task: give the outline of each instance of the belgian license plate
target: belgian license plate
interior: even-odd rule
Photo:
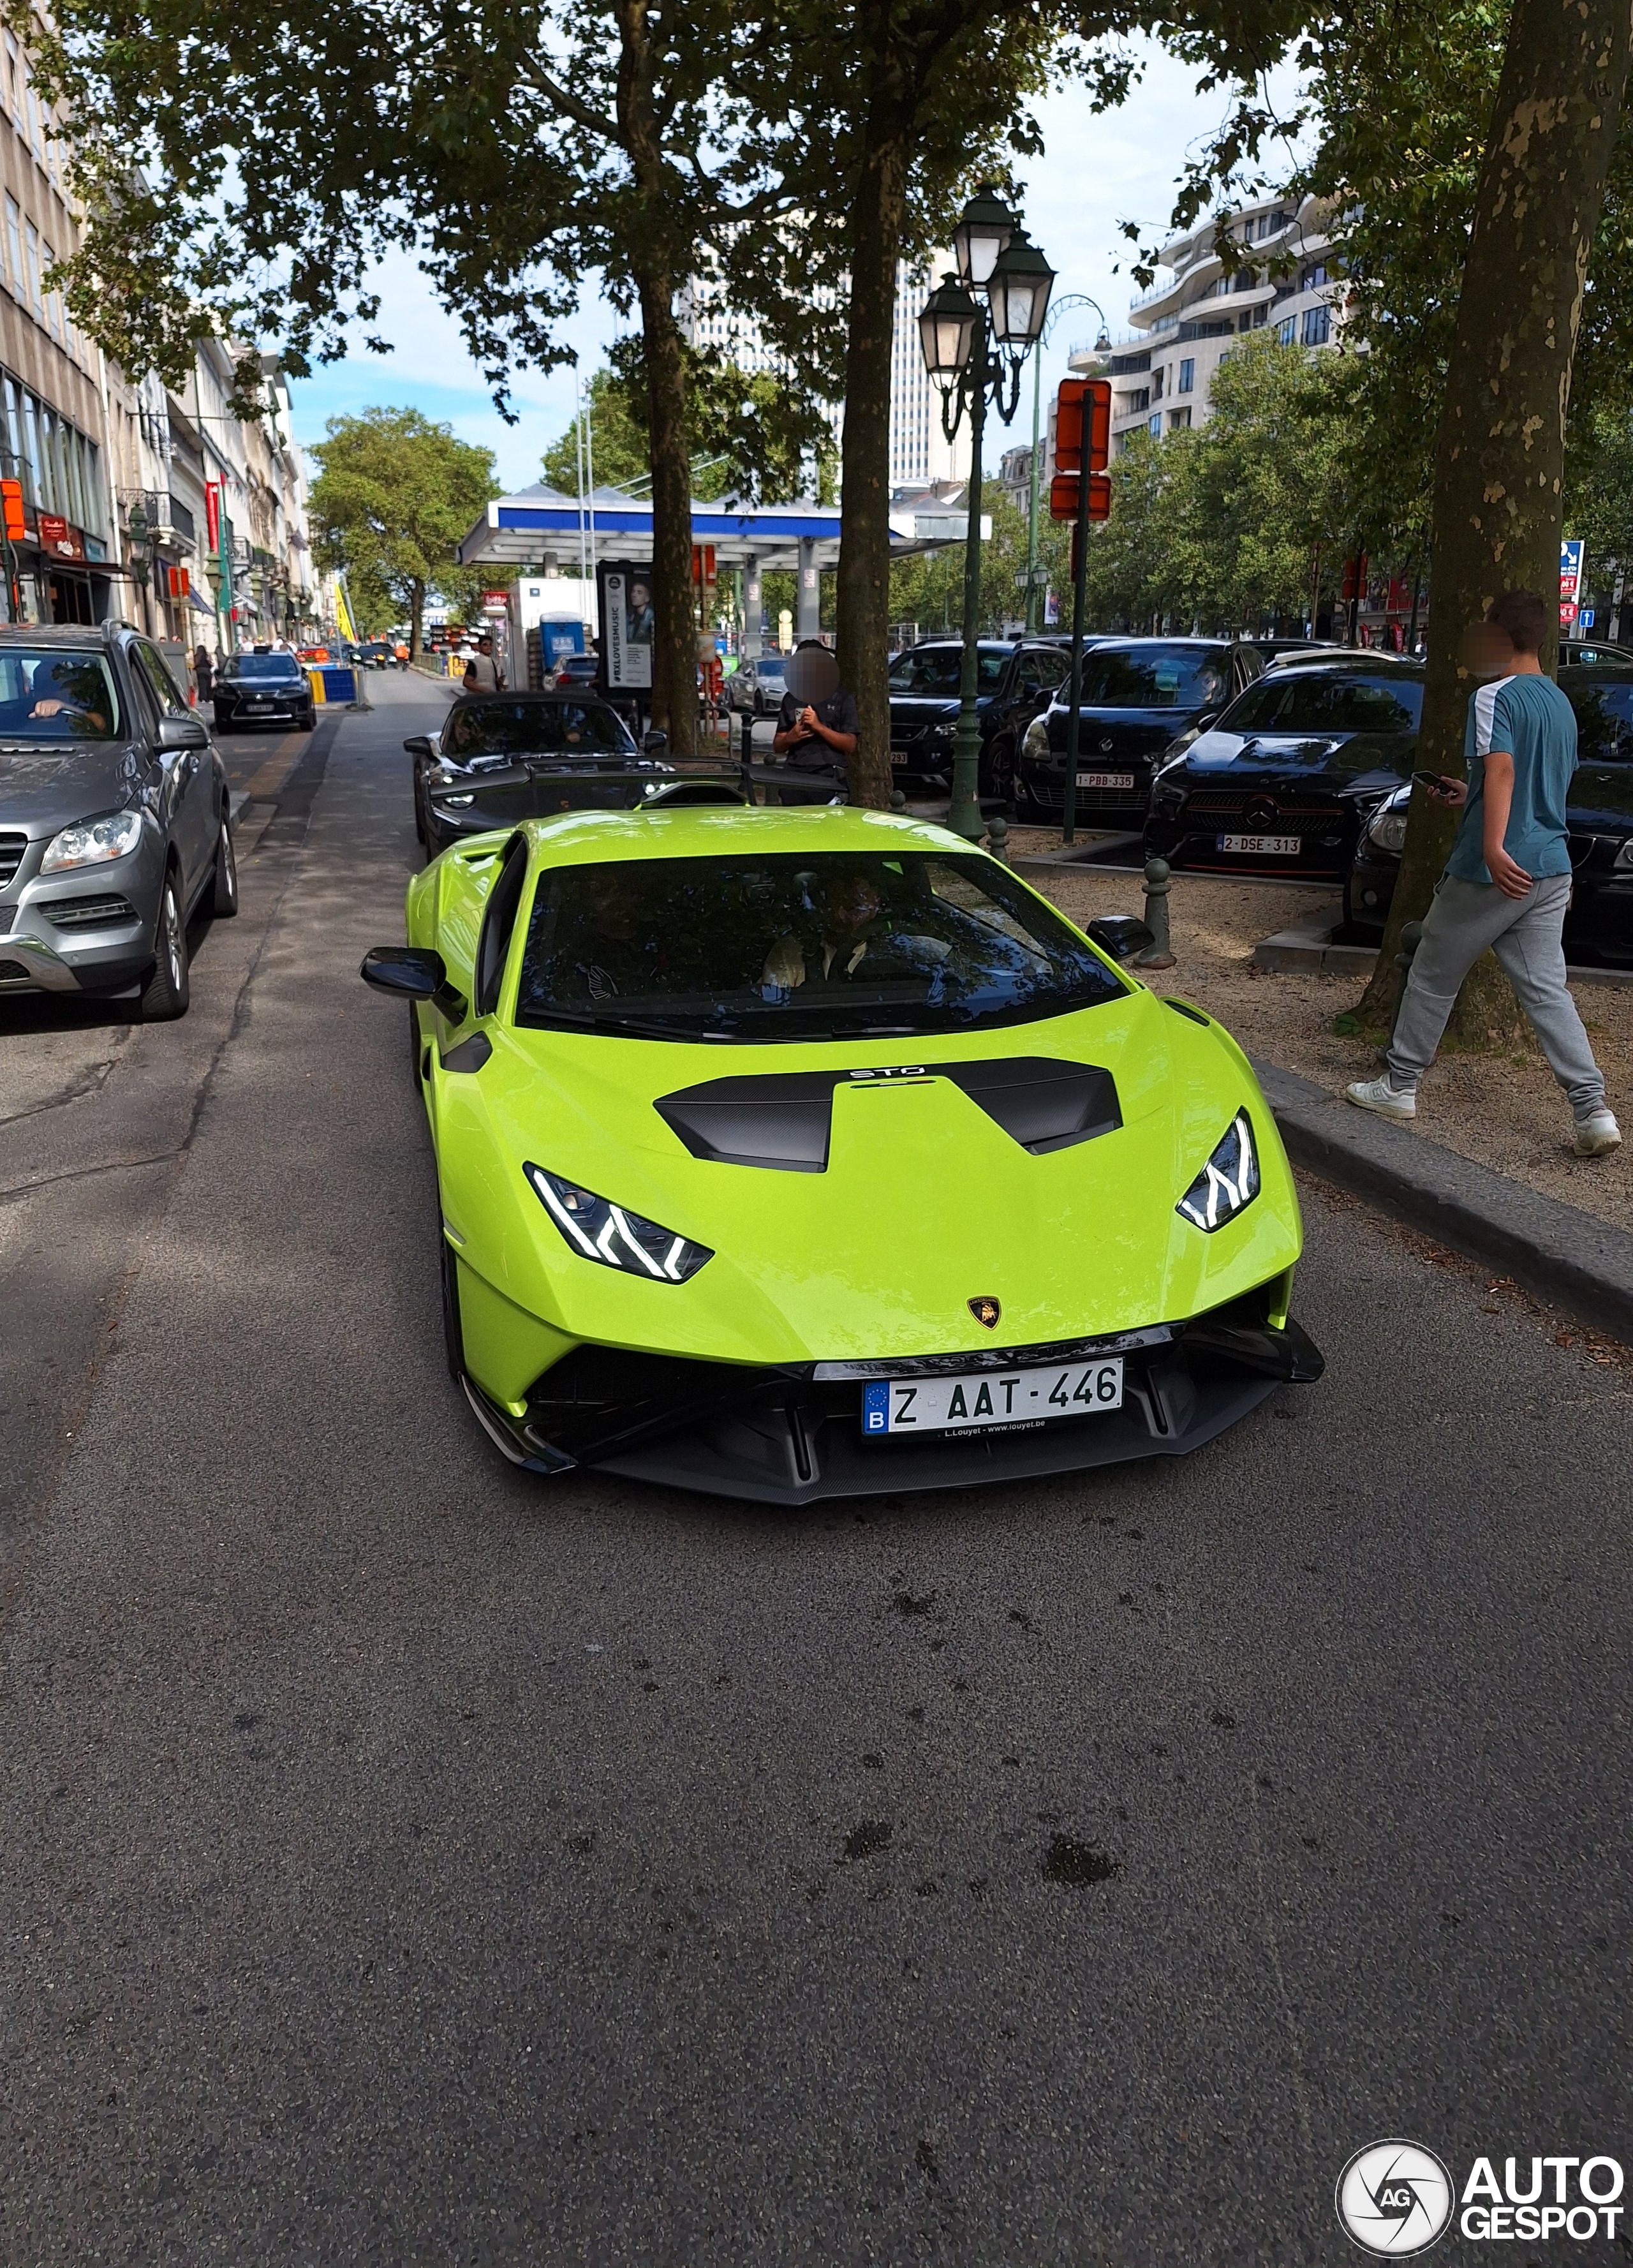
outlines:
[[[893,766],[907,766],[909,761],[908,751],[893,749],[891,753],[891,762]]]
[[[1133,773],[1092,771],[1080,771],[1077,775],[1076,784],[1078,788],[1131,792],[1136,784]]]
[[[1123,1388],[1123,1359],[1116,1358],[1077,1364],[950,1376],[878,1381],[864,1386],[863,1432],[872,1436],[969,1431],[1107,1413],[1121,1407]]]
[[[1301,837],[1295,836],[1232,834],[1222,834],[1217,838],[1217,847],[1224,852],[1244,855],[1298,856],[1302,847]]]

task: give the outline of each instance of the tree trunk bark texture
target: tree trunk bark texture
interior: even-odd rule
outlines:
[[[1530,587],[1550,600],[1545,667],[1557,652],[1550,603],[1557,588],[1566,409],[1586,273],[1628,75],[1633,11],[1625,0],[1516,0],[1479,183],[1437,443],[1431,534],[1432,582],[1419,762],[1423,770],[1461,777],[1464,724],[1474,682],[1460,655],[1463,634],[1504,588]],[[1456,815],[1414,792],[1408,837],[1383,948],[1359,1012],[1368,1024],[1390,1020],[1401,987],[1395,956],[1402,924],[1425,913],[1456,830]],[[1519,1025],[1512,993],[1490,957],[1469,978],[1453,1032],[1471,1045],[1503,1044]]]
[[[866,158],[851,213],[850,301],[847,342],[841,549],[837,585],[837,652],[841,674],[857,701],[858,739],[849,769],[851,799],[873,808],[887,808],[891,792],[890,733],[887,681],[890,573],[889,451],[893,343],[897,268],[906,210],[911,122],[897,102],[879,96],[870,114]]]

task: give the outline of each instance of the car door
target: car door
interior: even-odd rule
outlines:
[[[213,761],[208,741],[202,748],[158,751],[158,759],[173,779],[174,812],[173,828],[183,861],[185,894],[190,902],[215,856],[217,820]],[[157,650],[143,638],[131,639],[127,652],[161,720],[179,719],[195,721]]]

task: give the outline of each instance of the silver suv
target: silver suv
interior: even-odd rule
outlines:
[[[38,991],[137,998],[144,1019],[179,1017],[188,1005],[187,923],[202,902],[221,917],[238,911],[228,783],[218,755],[154,644],[126,624],[92,627],[0,626],[0,995]]]

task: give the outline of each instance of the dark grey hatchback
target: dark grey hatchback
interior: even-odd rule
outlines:
[[[221,917],[237,912],[238,896],[227,778],[204,725],[189,708],[158,648],[126,624],[90,628],[0,627],[0,994],[111,995],[138,999],[145,1019],[181,1015],[188,1001],[188,921],[202,902]]]

